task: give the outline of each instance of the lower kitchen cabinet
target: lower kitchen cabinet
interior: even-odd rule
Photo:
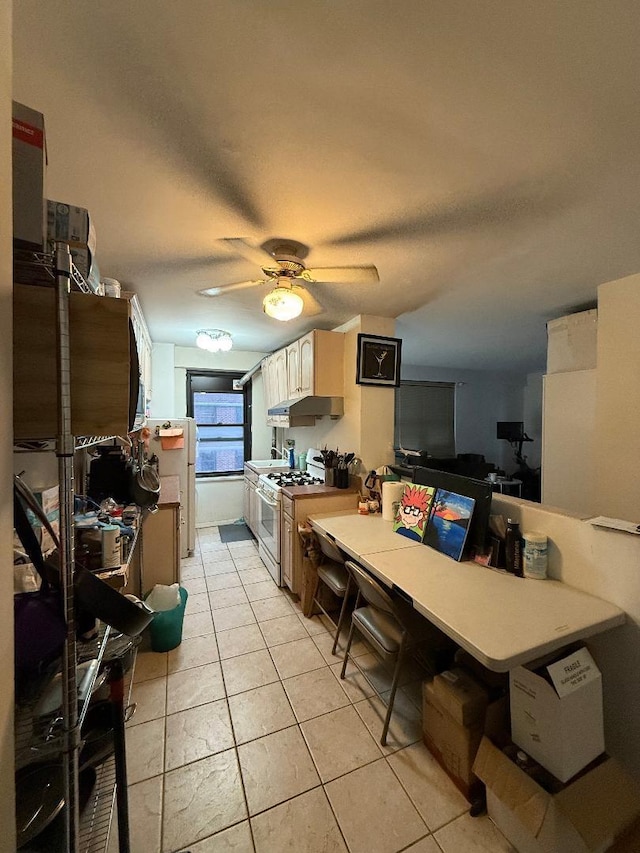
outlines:
[[[281,535],[281,570],[284,583],[294,593],[300,596],[302,587],[303,550],[297,526],[307,520],[308,516],[313,514],[335,512],[357,508],[358,494],[356,490],[341,490],[328,487],[326,492],[295,495],[287,495],[284,488],[281,501],[282,512]]]
[[[179,581],[180,553],[180,518],[179,477],[175,476],[160,477],[161,483],[160,495],[157,513],[147,515],[143,522],[142,531],[142,578],[143,594],[152,589],[155,584],[170,585]]]
[[[258,522],[258,504],[259,498],[257,497],[256,490],[259,474],[246,465],[244,467],[244,519],[247,526],[255,536],[257,536]]]

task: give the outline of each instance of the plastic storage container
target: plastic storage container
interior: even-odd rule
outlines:
[[[156,611],[150,626],[151,647],[154,652],[167,652],[180,645],[182,638],[182,631],[184,615],[188,594],[187,589],[179,587],[180,604],[169,610]]]
[[[534,531],[524,532],[523,563],[524,576],[530,578],[544,579],[547,575],[547,536]]]

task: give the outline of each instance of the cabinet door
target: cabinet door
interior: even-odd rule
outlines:
[[[311,332],[298,341],[299,349],[299,392],[301,396],[311,395],[315,393],[314,372],[314,332]]]
[[[287,353],[286,349],[278,350],[274,355],[275,377],[276,395],[278,399],[274,400],[275,404],[283,402],[287,399],[288,392],[287,369]]]
[[[279,401],[276,400],[277,392],[275,370],[275,360],[273,355],[266,358],[262,368],[264,388],[264,394],[266,410],[265,413],[267,426],[278,426],[278,416],[270,416],[267,411]]]
[[[300,370],[300,353],[299,342],[297,341],[286,348],[287,370],[288,399],[298,399],[301,395]]]
[[[251,507],[251,503],[250,499],[251,491],[250,481],[245,477],[244,481],[243,502],[243,513],[245,524],[252,530]]]
[[[293,558],[294,536],[294,520],[289,516],[283,513],[282,520],[281,549],[281,570],[284,583],[293,591]]]
[[[260,499],[258,496],[256,486],[254,483],[250,483],[250,493],[249,497],[250,503],[250,512],[249,516],[250,520],[249,526],[251,531],[257,539],[258,532],[259,504]]]

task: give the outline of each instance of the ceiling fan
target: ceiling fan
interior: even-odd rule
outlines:
[[[226,238],[225,244],[261,268],[264,278],[227,284],[209,288],[199,291],[203,296],[216,296],[239,290],[267,284],[273,285],[273,289],[263,298],[264,312],[278,320],[288,320],[299,316],[304,308],[308,314],[321,313],[321,306],[305,285],[310,284],[341,283],[375,283],[379,281],[377,269],[373,265],[364,266],[307,268],[304,262],[309,250],[304,244],[291,239],[275,238],[268,240],[259,247],[255,247],[241,238]]]

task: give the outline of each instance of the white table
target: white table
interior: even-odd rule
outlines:
[[[325,524],[330,526],[330,535],[339,543],[341,548],[355,560],[360,561],[361,555],[370,552],[402,550],[424,547],[422,543],[393,532],[393,522],[383,522],[381,515],[377,514],[365,515],[347,513],[343,511],[323,514],[315,514],[307,519],[315,526],[314,519],[318,519],[318,526],[323,530]]]
[[[383,521],[379,515],[369,517],[343,513],[310,516],[311,525],[333,537],[339,546],[385,584],[409,596],[417,610],[483,664],[494,671],[504,672],[577,640],[582,640],[625,622],[625,613],[615,605],[554,580],[539,580],[515,577],[468,561],[459,563],[423,544],[412,542],[393,532],[392,522]]]

